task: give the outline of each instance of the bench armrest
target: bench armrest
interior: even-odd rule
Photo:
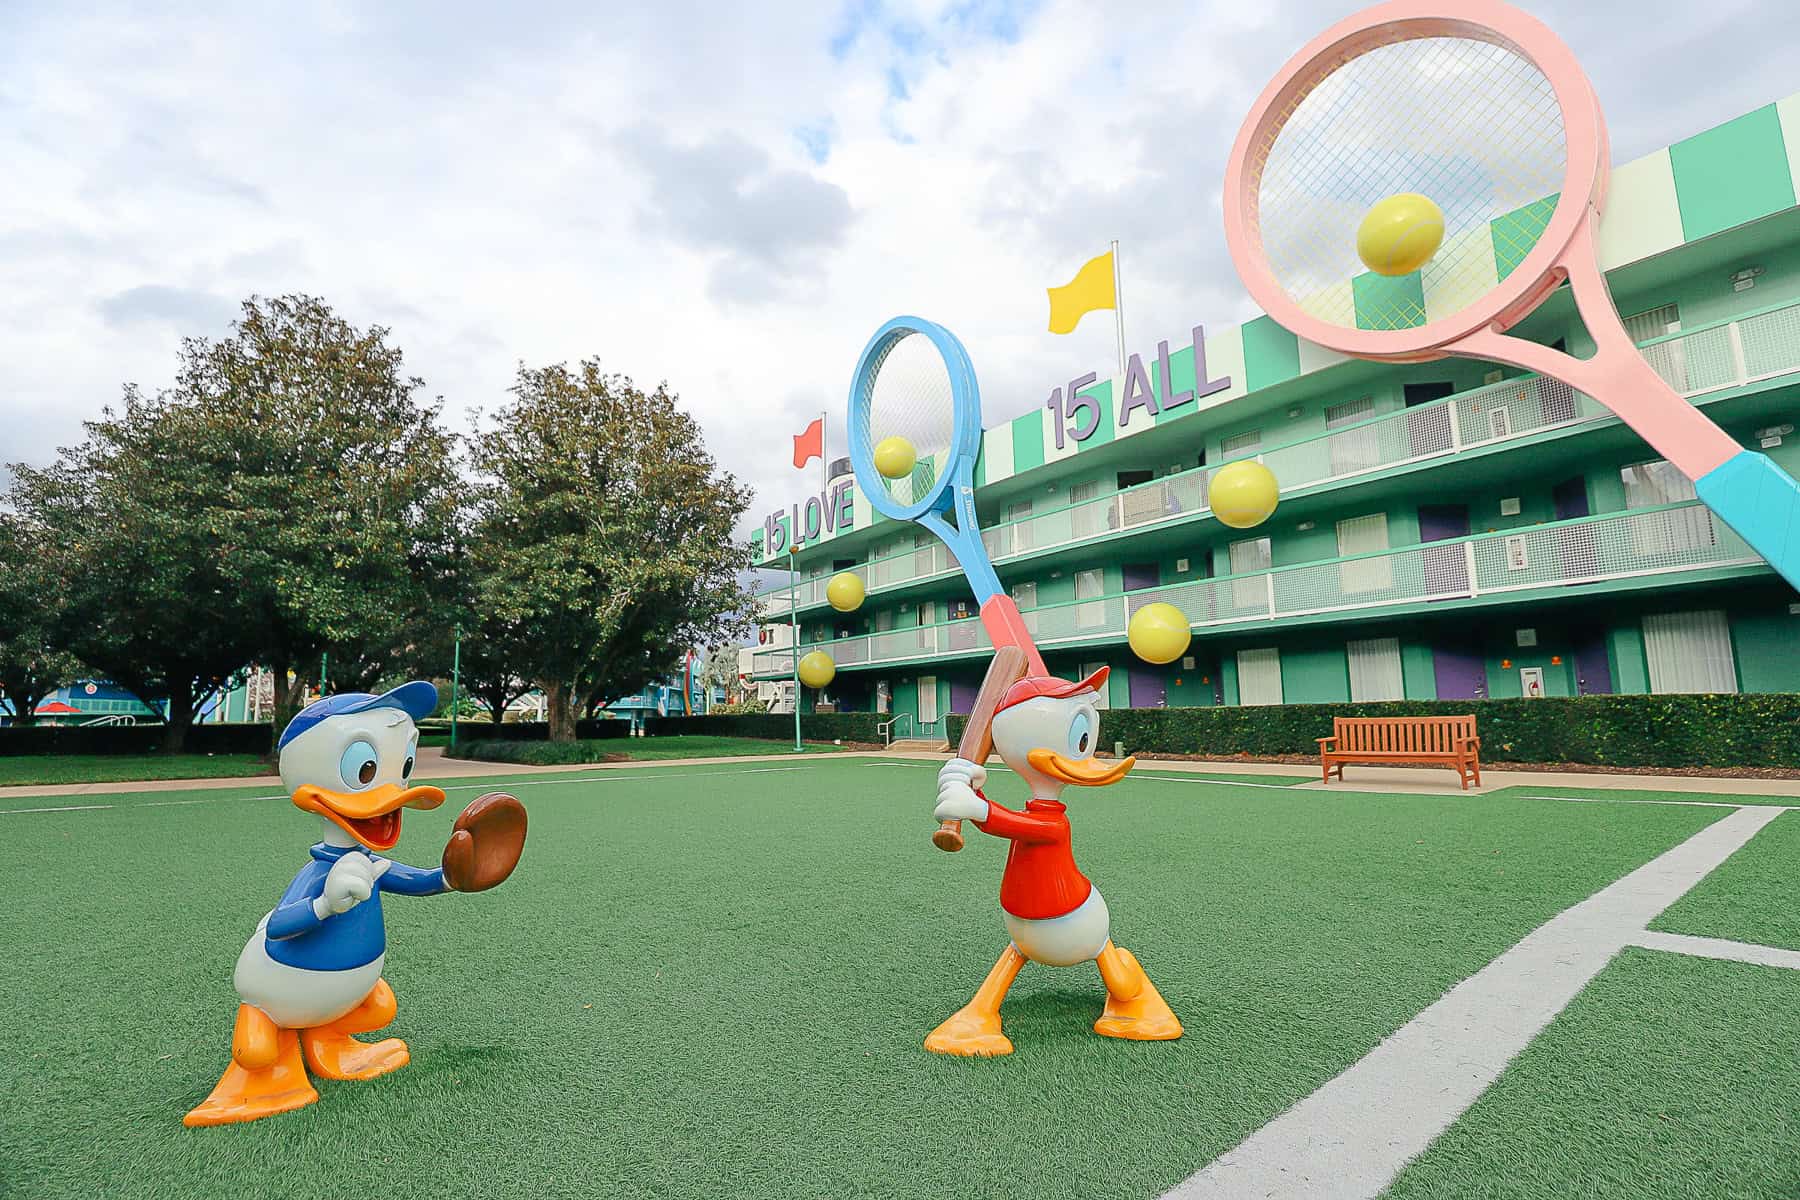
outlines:
[[[1328,746],[1336,743],[1338,737],[1334,736],[1315,739],[1322,750]]]
[[[1479,750],[1481,742],[1479,736],[1458,738],[1455,743],[1458,747],[1467,746],[1471,746]]]

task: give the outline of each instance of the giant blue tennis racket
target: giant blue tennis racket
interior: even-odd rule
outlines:
[[[974,498],[974,473],[982,432],[979,393],[974,370],[962,343],[944,327],[917,317],[898,317],[881,326],[862,353],[850,391],[848,423],[852,460],[858,487],[875,510],[892,519],[918,523],[941,539],[958,562],[978,601],[982,623],[995,647],[1012,646],[1024,651],[1026,671],[1039,676],[1048,673],[1014,601],[1002,590],[981,536]],[[890,479],[876,468],[875,448],[890,438],[903,438],[912,448],[915,465],[910,472]],[[936,843],[949,850],[961,845],[959,833],[943,827]]]

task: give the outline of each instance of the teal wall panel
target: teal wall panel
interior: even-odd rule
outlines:
[[[1795,195],[1776,106],[1772,103],[1669,147],[1685,240],[1692,241],[1795,205]]]
[[[1242,336],[1247,388],[1254,391],[1292,378],[1300,373],[1298,340],[1295,335],[1266,316],[1260,316],[1242,325]]]

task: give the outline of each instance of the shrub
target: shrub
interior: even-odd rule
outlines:
[[[558,743],[545,740],[485,739],[459,741],[455,758],[539,766],[575,765],[609,761],[625,758],[616,750],[617,738],[584,738],[572,742]]]
[[[1317,755],[1316,738],[1330,736],[1333,716],[1476,715],[1483,762],[1570,763],[1625,767],[1800,767],[1800,694],[1731,695],[1598,695],[1530,700],[1434,701],[1108,710],[1102,717],[1102,749],[1122,741],[1129,752],[1229,756]],[[950,717],[950,738],[954,743],[966,717]]]
[[[652,736],[689,734],[698,735],[753,738],[767,740],[791,740],[794,735],[794,714],[721,714],[716,712],[706,715],[686,717],[650,717],[646,723],[646,732]],[[891,719],[889,714],[861,713],[829,713],[825,714],[803,714],[801,718],[801,736],[806,741],[841,741],[877,744],[882,740],[876,726]]]
[[[157,753],[162,747],[167,728],[161,724],[126,726],[0,726],[0,756],[47,755],[120,755]],[[199,754],[242,754],[271,755],[273,748],[273,728],[266,724],[197,724],[188,730],[185,752]]]

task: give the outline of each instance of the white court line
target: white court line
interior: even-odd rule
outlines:
[[[1569,802],[1719,807],[1736,809],[1745,807],[1770,808],[1780,811],[1792,811],[1797,806],[1785,805],[1767,805],[1744,802],[1630,798],[1626,797],[1528,795],[1516,797],[1520,799],[1551,800]]]
[[[1645,930],[1632,944],[1642,948],[1691,956],[1800,970],[1800,952],[1781,948],[1722,939]]]
[[[89,805],[0,810],[0,815],[27,814],[101,810],[115,808],[110,803],[99,805]]]
[[[1490,964],[1456,986],[1349,1068],[1166,1194],[1184,1200],[1372,1200],[1386,1188],[1402,1168],[1463,1114],[1499,1076],[1505,1068],[1623,947],[1634,943],[1653,920],[1783,811],[1759,806],[1739,809],[1536,929]]]
[[[15,809],[0,809],[0,816],[172,806],[180,806],[238,801],[287,799],[283,794],[247,797],[231,796],[205,797],[184,800],[150,801],[124,805],[106,804]],[[764,773],[805,770],[814,763],[795,766],[733,770],[728,767],[724,770],[650,775],[643,777],[653,780]],[[574,779],[533,781],[529,780],[506,784],[507,788],[541,787],[634,778],[637,772],[615,771]],[[492,783],[461,785],[445,788],[446,792],[465,790],[500,790]]]

